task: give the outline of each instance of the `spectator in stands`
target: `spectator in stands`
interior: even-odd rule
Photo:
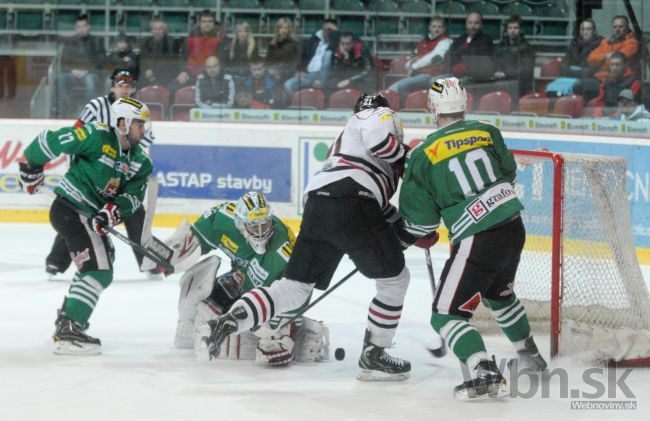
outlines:
[[[186,57],[186,68],[176,77],[176,83],[180,86],[188,84],[204,70],[204,63],[208,57],[217,55],[224,35],[219,29],[213,13],[209,10],[205,9],[199,13],[199,22],[198,26],[190,31],[190,33],[181,49],[181,54]]]
[[[196,85],[196,104],[202,108],[232,108],[234,103],[235,95],[235,84],[232,76],[222,72],[219,59],[215,56],[209,56],[204,63],[204,72],[197,76]]]
[[[267,106],[266,108],[283,108],[285,104],[283,89],[275,78],[267,72],[263,60],[258,58],[254,60],[250,63],[250,75],[245,78],[242,84],[242,90],[252,94],[252,100]],[[260,108],[256,106],[255,108]]]
[[[181,71],[181,63],[179,55],[179,46],[176,40],[169,36],[166,23],[159,17],[154,17],[150,23],[150,27],[151,35],[144,39],[140,45],[140,66],[142,73],[139,83],[143,86],[154,85],[159,85],[168,87],[173,90],[175,90],[172,84]]]
[[[116,38],[113,50],[107,58],[104,65],[104,69],[110,74],[116,69],[127,69],[135,78],[137,80],[139,76],[139,58],[132,48],[131,41],[124,32],[120,32]]]
[[[351,32],[345,32],[340,35],[338,45],[333,58],[330,76],[327,81],[326,91],[330,94],[337,90],[352,87],[363,92],[376,92],[376,70],[373,65],[372,57],[368,48],[364,46],[362,42],[354,37]]]
[[[447,55],[446,59],[453,75],[459,78],[466,83],[486,81],[492,79],[495,71],[495,66],[492,59],[493,55],[493,41],[490,36],[482,32],[482,16],[477,12],[471,12],[467,15],[465,26],[466,32],[454,40]]]
[[[578,34],[571,40],[566,54],[561,63],[561,73],[563,76],[577,78],[591,78],[597,69],[590,67],[587,60],[588,56],[602,42],[603,37],[598,34],[595,22],[589,18],[582,21],[580,25]]]
[[[293,76],[299,60],[299,47],[294,32],[293,25],[290,19],[284,17],[277,20],[275,30],[275,34],[269,44],[265,60],[267,69],[280,83],[284,83],[288,79]]]
[[[338,44],[338,37],[336,21],[329,19],[325,19],[322,28],[303,43],[301,50],[301,56],[295,76],[287,80],[284,85],[285,89],[290,97],[295,92],[301,89],[310,87],[317,88],[325,87],[331,66],[333,53]]]
[[[253,98],[253,93],[249,91],[238,91],[235,97],[235,108],[254,109],[269,109],[270,107],[269,105],[258,101]]]
[[[522,22],[519,16],[514,15],[509,17],[506,23],[506,37],[496,46],[493,58],[496,66],[496,71],[494,74],[494,79],[499,80],[510,79],[518,81],[518,95],[522,96],[531,92],[533,83],[534,74],[534,52],[532,47],[525,38],[522,29]]]
[[[632,90],[628,89],[623,89],[618,96],[618,107],[617,112],[610,117],[613,119],[628,121],[650,122],[650,112],[646,109],[644,105],[639,103],[636,96]]]
[[[618,104],[619,95],[622,90],[631,90],[636,97],[640,94],[641,86],[641,82],[634,72],[628,67],[626,56],[621,52],[614,52],[609,59],[609,71],[607,77],[601,82],[599,95],[595,105],[596,109],[594,113],[595,117],[605,116],[611,114],[611,112]]]
[[[16,57],[8,56],[0,56],[0,98],[5,97],[5,82],[6,80],[7,94],[7,98],[15,97],[17,85]]]
[[[97,72],[106,55],[102,40],[90,34],[91,27],[87,15],[83,14],[77,17],[75,24],[75,33],[73,37],[65,38],[61,41],[63,48],[61,59],[61,70],[57,80],[57,94],[59,110],[59,116],[69,116],[68,102],[70,89],[76,85],[82,85],[84,89],[83,103],[86,103],[97,96],[97,86],[99,79]]]
[[[435,17],[430,20],[427,33],[422,40],[420,40],[415,50],[415,57],[406,62],[406,67],[409,77],[401,80],[391,85],[388,89],[398,92],[402,102],[409,93],[417,90],[430,88],[437,75],[441,74],[441,65],[444,57],[452,44],[452,40],[446,33],[446,26],[443,18],[439,17]]]
[[[593,77],[588,77],[580,80],[573,86],[573,92],[583,96],[586,102],[597,96],[600,83],[607,78],[610,67],[610,60],[614,53],[619,52],[625,55],[630,67],[635,71],[637,67],[637,56],[639,49],[639,45],[634,33],[630,30],[627,16],[615,16],[612,21],[613,34],[609,37],[602,40],[598,47],[591,51],[587,59],[593,73]]]
[[[249,74],[249,69],[251,61],[259,59],[258,46],[252,34],[250,26],[246,21],[235,26],[235,36],[227,42],[222,43],[220,54],[220,60],[225,72],[233,76],[238,83]]]

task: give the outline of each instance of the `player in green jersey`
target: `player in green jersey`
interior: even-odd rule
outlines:
[[[139,101],[126,97],[112,103],[110,125],[95,122],[75,128],[68,127],[53,131],[43,131],[25,150],[25,161],[20,163],[21,185],[30,194],[34,194],[42,185],[44,178],[43,169],[46,164],[61,154],[75,155],[67,172],[54,191],[57,196],[50,209],[50,221],[55,230],[64,238],[78,271],[75,275],[55,323],[55,353],[73,355],[93,355],[101,353],[101,341],[85,334],[89,319],[103,290],[111,284],[113,277],[113,247],[103,228],[113,226],[129,216],[141,206],[152,167],[151,161],[138,144],[149,130],[150,120],[148,107]],[[91,215],[90,220],[79,213]]]
[[[270,285],[284,274],[295,240],[293,232],[278,217],[273,215],[265,197],[260,192],[248,192],[236,201],[225,202],[208,210],[190,226],[186,221],[165,243],[175,252],[171,260],[176,273],[185,271],[181,281],[179,304],[179,316],[174,344],[179,348],[193,348],[195,327],[201,326],[225,312],[244,293],[257,287]],[[273,366],[287,365],[295,358],[301,361],[313,361],[326,357],[327,331],[322,324],[306,318],[302,318],[280,330],[275,329],[294,311],[279,315],[254,333],[244,332],[224,345],[224,351],[220,356],[227,359],[255,359]],[[217,275],[221,259],[212,252],[218,249],[232,261],[228,272]],[[195,264],[199,257],[207,254],[211,255]]]
[[[399,198],[399,205],[406,231],[415,238],[430,235],[443,221],[448,230],[453,252],[444,267],[433,305],[431,324],[458,358],[470,369],[471,378],[455,388],[454,397],[461,399],[502,397],[510,392],[494,360],[489,359],[480,332],[468,322],[480,301],[488,308],[505,334],[518,350],[519,363],[540,371],[547,366],[533,340],[525,310],[513,290],[516,272],[525,239],[525,230],[520,216],[523,206],[517,198],[513,185],[516,173],[516,164],[512,154],[507,148],[498,129],[486,123],[464,119],[466,108],[466,90],[455,77],[436,79],[429,92],[429,107],[439,128],[410,153]]]

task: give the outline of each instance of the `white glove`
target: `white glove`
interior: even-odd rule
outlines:
[[[294,358],[294,341],[289,335],[285,335],[278,338],[274,337],[268,338],[260,338],[257,344],[256,360],[263,362],[271,366],[286,366],[292,362]]]

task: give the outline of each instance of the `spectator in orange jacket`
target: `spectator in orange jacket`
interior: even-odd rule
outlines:
[[[613,54],[617,52],[621,53],[627,58],[627,62],[630,68],[634,70],[638,67],[638,58],[639,44],[634,34],[629,27],[629,22],[627,16],[615,16],[612,21],[613,34],[609,37],[602,40],[598,47],[591,51],[587,59],[588,64],[595,72],[594,77],[580,80],[574,85],[573,92],[583,96],[586,102],[596,96],[601,82],[607,78],[610,70],[610,61]]]
[[[411,92],[421,89],[428,89],[438,75],[442,73],[442,63],[444,58],[452,44],[452,40],[446,33],[446,26],[443,18],[439,17],[434,17],[429,21],[428,32],[419,42],[415,50],[415,57],[406,62],[405,66],[408,73],[408,77],[398,81],[387,89],[399,92],[401,101]]]
[[[619,93],[624,90],[631,90],[637,98],[641,89],[641,82],[634,72],[627,65],[627,60],[625,55],[620,52],[614,52],[609,59],[610,66],[608,76],[601,82],[599,94],[596,104],[596,109],[594,112],[594,117],[598,117],[610,115],[618,104]]]
[[[179,74],[175,81],[180,85],[185,85],[189,83],[203,72],[205,62],[208,57],[218,55],[220,45],[224,35],[218,28],[214,14],[210,10],[206,9],[200,12],[198,26],[192,30],[186,40],[181,52],[187,56],[186,69]]]

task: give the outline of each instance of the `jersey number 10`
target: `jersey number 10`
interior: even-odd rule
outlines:
[[[466,197],[475,195],[480,192],[485,188],[486,181],[481,174],[476,164],[478,160],[483,162],[488,179],[489,177],[489,183],[494,183],[497,179],[494,173],[490,159],[484,149],[476,149],[469,152],[464,155],[464,162],[465,170],[461,164],[459,158],[454,158],[449,161],[449,169],[456,177],[462,190]],[[477,190],[472,189],[467,176],[468,172]]]

